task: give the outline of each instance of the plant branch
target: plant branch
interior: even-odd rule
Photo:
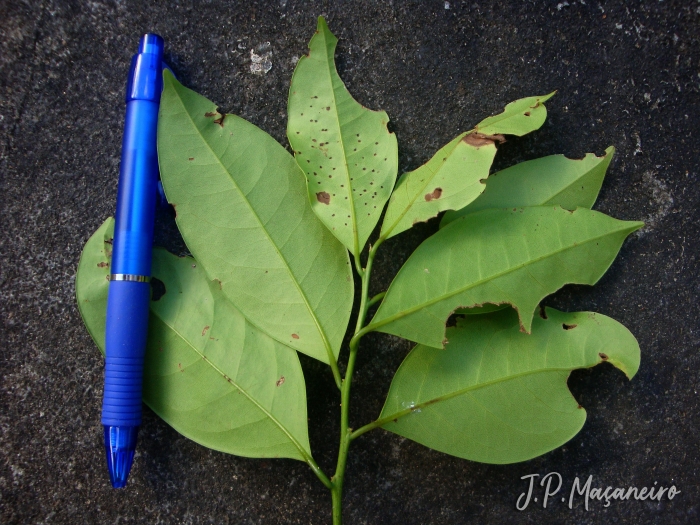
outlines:
[[[363,329],[369,307],[373,304],[372,300],[368,300],[370,276],[374,258],[380,243],[376,243],[370,250],[366,267],[361,269],[361,262],[356,255],[355,261],[362,283],[360,306],[356,322],[355,333],[350,342],[350,350],[345,377],[342,382],[341,393],[341,430],[339,450],[336,471],[331,480],[332,486],[331,490],[333,503],[333,525],[342,525],[342,496],[344,477],[352,431],[349,427],[349,418],[350,396],[352,378],[361,337],[366,333]]]

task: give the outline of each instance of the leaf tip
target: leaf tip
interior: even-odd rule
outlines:
[[[327,32],[330,33],[330,30],[324,16],[319,16],[317,22],[317,32],[319,33],[323,32]]]
[[[539,102],[542,103],[546,102],[547,101],[557,94],[557,90],[555,90],[550,93],[546,95],[539,97]]]
[[[630,225],[630,233],[631,233],[640,229],[644,227],[645,226],[645,222],[641,221],[629,221]]]

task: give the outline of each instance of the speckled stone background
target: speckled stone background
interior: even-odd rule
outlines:
[[[414,169],[457,134],[517,98],[558,90],[544,128],[523,139],[511,139],[500,148],[495,168],[554,153],[577,157],[614,145],[618,150],[595,208],[620,219],[644,219],[648,226],[627,241],[614,265],[595,287],[568,287],[545,302],[561,308],[594,310],[619,319],[638,337],[643,354],[639,374],[630,383],[611,365],[574,373],[568,383],[589,414],[584,430],[562,448],[527,463],[495,467],[456,459],[379,430],[355,441],[348,467],[344,514],[347,524],[555,524],[564,523],[687,524],[700,522],[700,434],[698,280],[700,125],[700,3],[694,0],[625,2],[596,0],[483,2],[323,1],[19,1],[1,0],[0,5],[0,128],[1,132],[0,307],[2,318],[0,409],[0,522],[7,524],[329,524],[330,496],[304,464],[289,460],[252,460],[211,452],[182,437],[146,409],[137,457],[128,490],[112,491],[105,472],[99,416],[103,362],[80,319],[74,300],[74,276],[83,243],[114,209],[124,108],[123,91],[130,58],[141,32],[158,31],[167,41],[167,59],[183,83],[259,126],[285,144],[286,96],[295,58],[304,53],[320,13],[340,39],[338,71],[356,98],[368,107],[387,110],[399,141],[401,171]],[[571,510],[557,498],[545,509],[534,503],[519,513],[514,503],[526,486],[521,475],[560,472],[567,495],[574,478],[594,475],[594,486],[674,485],[682,492],[670,502],[593,502],[587,512],[580,498]],[[377,416],[394,370],[411,348],[407,342],[384,335],[370,335],[363,345],[356,375],[351,425],[357,427]],[[303,357],[308,389],[312,450],[323,469],[332,470],[337,446],[338,406],[330,374],[324,366]],[[410,252],[437,227],[433,221],[392,239],[379,254],[372,292],[383,290]],[[269,41],[273,68],[265,75],[251,74],[251,49]],[[158,241],[174,249],[183,249],[170,216],[160,215]]]

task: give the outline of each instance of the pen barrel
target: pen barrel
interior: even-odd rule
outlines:
[[[109,287],[106,324],[106,339],[105,382],[102,412],[102,424],[110,426],[137,426],[141,424],[142,402],[143,363],[147,339],[150,293],[150,286],[148,282],[111,281]]]
[[[147,100],[131,100],[127,104],[122,150],[115,222],[115,230],[111,270],[112,274],[122,274],[150,276],[151,270],[151,254],[153,239],[158,176],[157,143],[158,102]]]

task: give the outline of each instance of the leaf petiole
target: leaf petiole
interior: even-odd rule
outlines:
[[[369,308],[382,300],[386,294],[386,291],[378,294],[372,297],[368,302],[367,307]]]

